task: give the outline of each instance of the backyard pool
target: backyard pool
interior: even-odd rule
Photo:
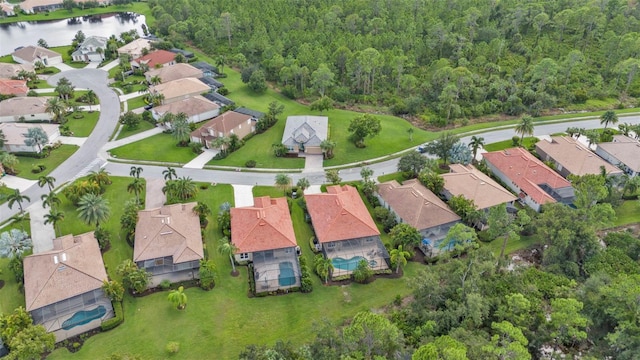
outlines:
[[[356,269],[360,261],[365,259],[364,257],[360,256],[356,256],[349,259],[346,259],[338,257],[333,258],[332,261],[334,268],[344,270],[352,271]]]
[[[96,308],[92,310],[76,312],[72,317],[63,322],[61,329],[68,330],[74,327],[86,324],[96,319],[100,318],[106,314],[106,308],[101,305]]]
[[[294,271],[292,262],[280,262],[279,265],[279,269],[280,271],[278,279],[280,286],[290,286],[295,284],[296,282],[295,272]]]

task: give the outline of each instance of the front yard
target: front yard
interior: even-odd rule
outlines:
[[[512,140],[506,140],[494,143],[487,144],[483,147],[486,151],[490,152],[502,150],[515,147]],[[535,145],[539,140],[538,138],[534,137],[525,137],[523,141],[525,150]]]
[[[135,129],[130,129],[125,126],[124,125],[122,129],[115,140],[122,139],[135,134],[146,131],[147,130],[153,129],[155,126],[149,122],[145,121],[140,121],[137,128]]]
[[[75,137],[87,137],[90,135],[98,121],[100,113],[96,111],[91,112],[83,111],[84,112],[70,114],[65,118],[69,121],[64,125],[67,125]],[[80,116],[81,114],[82,118],[75,118],[76,115]]]
[[[119,147],[111,150],[111,154],[117,158],[163,162],[179,163],[184,164],[188,162],[197,156],[189,147],[177,147],[177,141],[169,134],[161,133],[142,140]]]
[[[18,156],[19,164],[15,167],[18,172],[18,176],[24,178],[32,180],[37,180],[39,177],[47,175],[70,157],[78,148],[78,146],[72,145],[61,145],[59,148],[52,150],[49,156],[41,159],[30,157]],[[41,173],[32,173],[32,167],[40,163],[46,167]]]

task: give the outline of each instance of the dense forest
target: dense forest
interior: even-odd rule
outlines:
[[[640,42],[640,9],[635,1],[617,0],[570,0],[548,1],[511,0],[491,1],[463,0],[284,0],[264,1],[242,0],[150,0],[149,4],[156,19],[154,31],[178,44],[191,43],[211,55],[223,57],[228,64],[245,69],[248,79],[253,71],[260,74],[255,77],[276,83],[286,96],[311,100],[324,95],[342,103],[371,104],[398,114],[416,115],[431,124],[446,125],[456,120],[495,114],[518,115],[528,113],[535,116],[551,108],[579,109],[588,100],[609,100],[598,104],[613,106],[636,106],[635,97],[640,96],[640,82],[638,78]]]

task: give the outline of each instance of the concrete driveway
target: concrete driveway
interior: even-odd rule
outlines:
[[[153,179],[146,179],[146,188],[145,205],[145,209],[150,209],[162,207],[166,201],[166,197],[162,190],[166,183],[164,179],[160,178],[155,178]]]

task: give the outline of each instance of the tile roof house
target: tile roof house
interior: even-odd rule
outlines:
[[[142,38],[138,38],[129,43],[124,45],[116,50],[119,55],[127,54],[132,59],[139,58],[143,56],[144,49],[151,50],[152,41],[148,39]]]
[[[454,196],[462,195],[467,199],[472,200],[479,210],[484,210],[505,203],[509,204],[518,199],[513,194],[488,176],[480,171],[472,165],[450,164],[450,173],[440,175],[444,180],[444,188],[443,195],[448,199]]]
[[[195,123],[207,120],[219,115],[220,107],[219,105],[199,95],[196,95],[185,99],[151,108],[151,112],[154,119],[160,120],[164,114],[169,113],[175,114],[184,113],[188,116],[188,121],[191,123]]]
[[[156,76],[160,79],[161,83],[165,83],[171,81],[186,78],[199,78],[203,76],[202,70],[196,68],[188,64],[183,63],[179,63],[174,65],[160,68],[153,68],[146,72],[145,75],[147,82],[152,83],[152,79]]]
[[[4,122],[33,121],[51,120],[51,115],[45,111],[47,105],[47,101],[52,97],[14,97],[5,100],[0,103],[0,123]]]
[[[315,116],[306,115],[302,116],[288,116],[282,138],[282,144],[285,145],[290,153],[322,154],[322,150],[320,147],[321,142],[327,139],[328,133],[328,118],[323,116]]]
[[[33,64],[18,64],[0,63],[0,78],[5,78],[10,79],[18,76],[21,71],[34,72],[35,70]]]
[[[26,80],[17,80],[2,78],[0,78],[0,95],[26,96],[29,91]]]
[[[156,50],[133,60],[130,62],[132,69],[136,68],[140,68],[142,64],[146,64],[150,70],[158,67],[170,66],[176,64],[175,59],[176,54],[165,50]]]
[[[105,58],[104,53],[107,48],[107,44],[108,40],[107,37],[97,36],[88,36],[78,47],[71,55],[73,61],[78,62],[102,62]]]
[[[610,142],[597,144],[596,153],[598,155],[608,162],[621,168],[627,174],[632,177],[640,175],[640,142],[624,135],[614,135],[613,140]]]
[[[195,130],[189,135],[192,142],[201,142],[205,147],[210,148],[214,147],[216,137],[217,138],[230,137],[233,133],[241,139],[245,137],[251,133],[255,132],[255,124],[256,120],[249,115],[238,113],[234,111],[227,111],[204,124],[199,128]]]
[[[21,8],[25,13],[29,14],[33,13],[46,11],[50,11],[63,8],[63,0],[25,0],[19,4]],[[100,6],[109,4],[112,0],[96,0],[95,2]],[[87,1],[85,0],[73,0],[78,4]]]
[[[0,123],[0,130],[5,134],[5,142],[2,150],[13,153],[20,152],[32,152],[37,153],[39,150],[37,146],[29,146],[25,144],[25,135],[30,128],[38,128],[42,130],[47,134],[48,140],[47,144],[51,144],[57,140],[60,135],[60,133],[58,125],[52,124],[30,123]]]
[[[3,1],[1,2],[0,3],[0,13],[3,13],[5,17],[6,16],[15,16],[14,6],[15,5],[10,3]]]
[[[351,274],[361,259],[368,261],[370,267],[376,270],[389,269],[389,256],[380,239],[380,232],[368,211],[358,192],[354,187],[347,185],[342,186],[334,185],[326,187],[327,193],[305,195],[309,215],[311,219],[317,241],[326,258],[331,259],[334,267],[332,277]]]
[[[29,64],[33,65],[38,61],[42,62],[46,66],[50,66],[55,64],[59,64],[63,62],[62,55],[58,53],[48,49],[42,47],[30,45],[19,49],[15,51],[11,54],[14,61],[21,64]]]
[[[286,198],[272,198],[266,196],[262,197],[255,197],[253,206],[230,209],[231,221],[231,241],[238,249],[235,254],[236,260],[240,262],[248,261],[253,263],[254,278],[256,285],[256,292],[272,291],[300,286],[300,268],[298,260],[298,247]]]
[[[557,136],[550,139],[552,140],[542,140],[536,143],[536,152],[543,161],[553,162],[557,171],[566,178],[570,175],[582,176],[588,174],[601,174],[601,167],[604,167],[607,174],[615,176],[623,174],[622,171],[594,154],[588,147],[579,142],[575,138],[568,136]]]
[[[517,194],[520,200],[535,210],[539,212],[542,204],[561,202],[567,204],[573,203],[574,191],[572,184],[546,165],[523,148],[511,148],[502,151],[488,152],[483,154],[486,164],[496,177]]]
[[[112,305],[102,290],[103,281],[108,279],[101,253],[93,232],[74,236],[70,234],[53,240],[53,250],[24,257],[24,285],[26,309],[31,315],[35,324],[42,324],[47,331],[55,334],[57,342],[100,326],[101,322],[114,316]]]
[[[150,90],[155,93],[160,93],[164,95],[164,99],[163,104],[167,104],[194,96],[209,92],[211,89],[205,84],[195,78],[185,78],[171,81],[153,86]]]
[[[461,218],[454,212],[436,195],[415,179],[405,181],[402,185],[394,180],[379,184],[377,188],[377,196],[383,206],[392,211],[396,216],[396,220],[410,225],[419,231],[423,238],[420,248],[426,255],[431,255],[439,250],[441,242],[447,234],[451,227],[460,222]]]
[[[197,203],[187,203],[164,206],[159,208],[142,210],[138,212],[138,220],[136,225],[133,261],[141,268],[152,274],[152,283],[148,286],[152,287],[157,285],[166,278],[172,282],[195,279],[199,276],[199,261],[204,258],[204,254],[199,219],[198,215],[193,210]]]

